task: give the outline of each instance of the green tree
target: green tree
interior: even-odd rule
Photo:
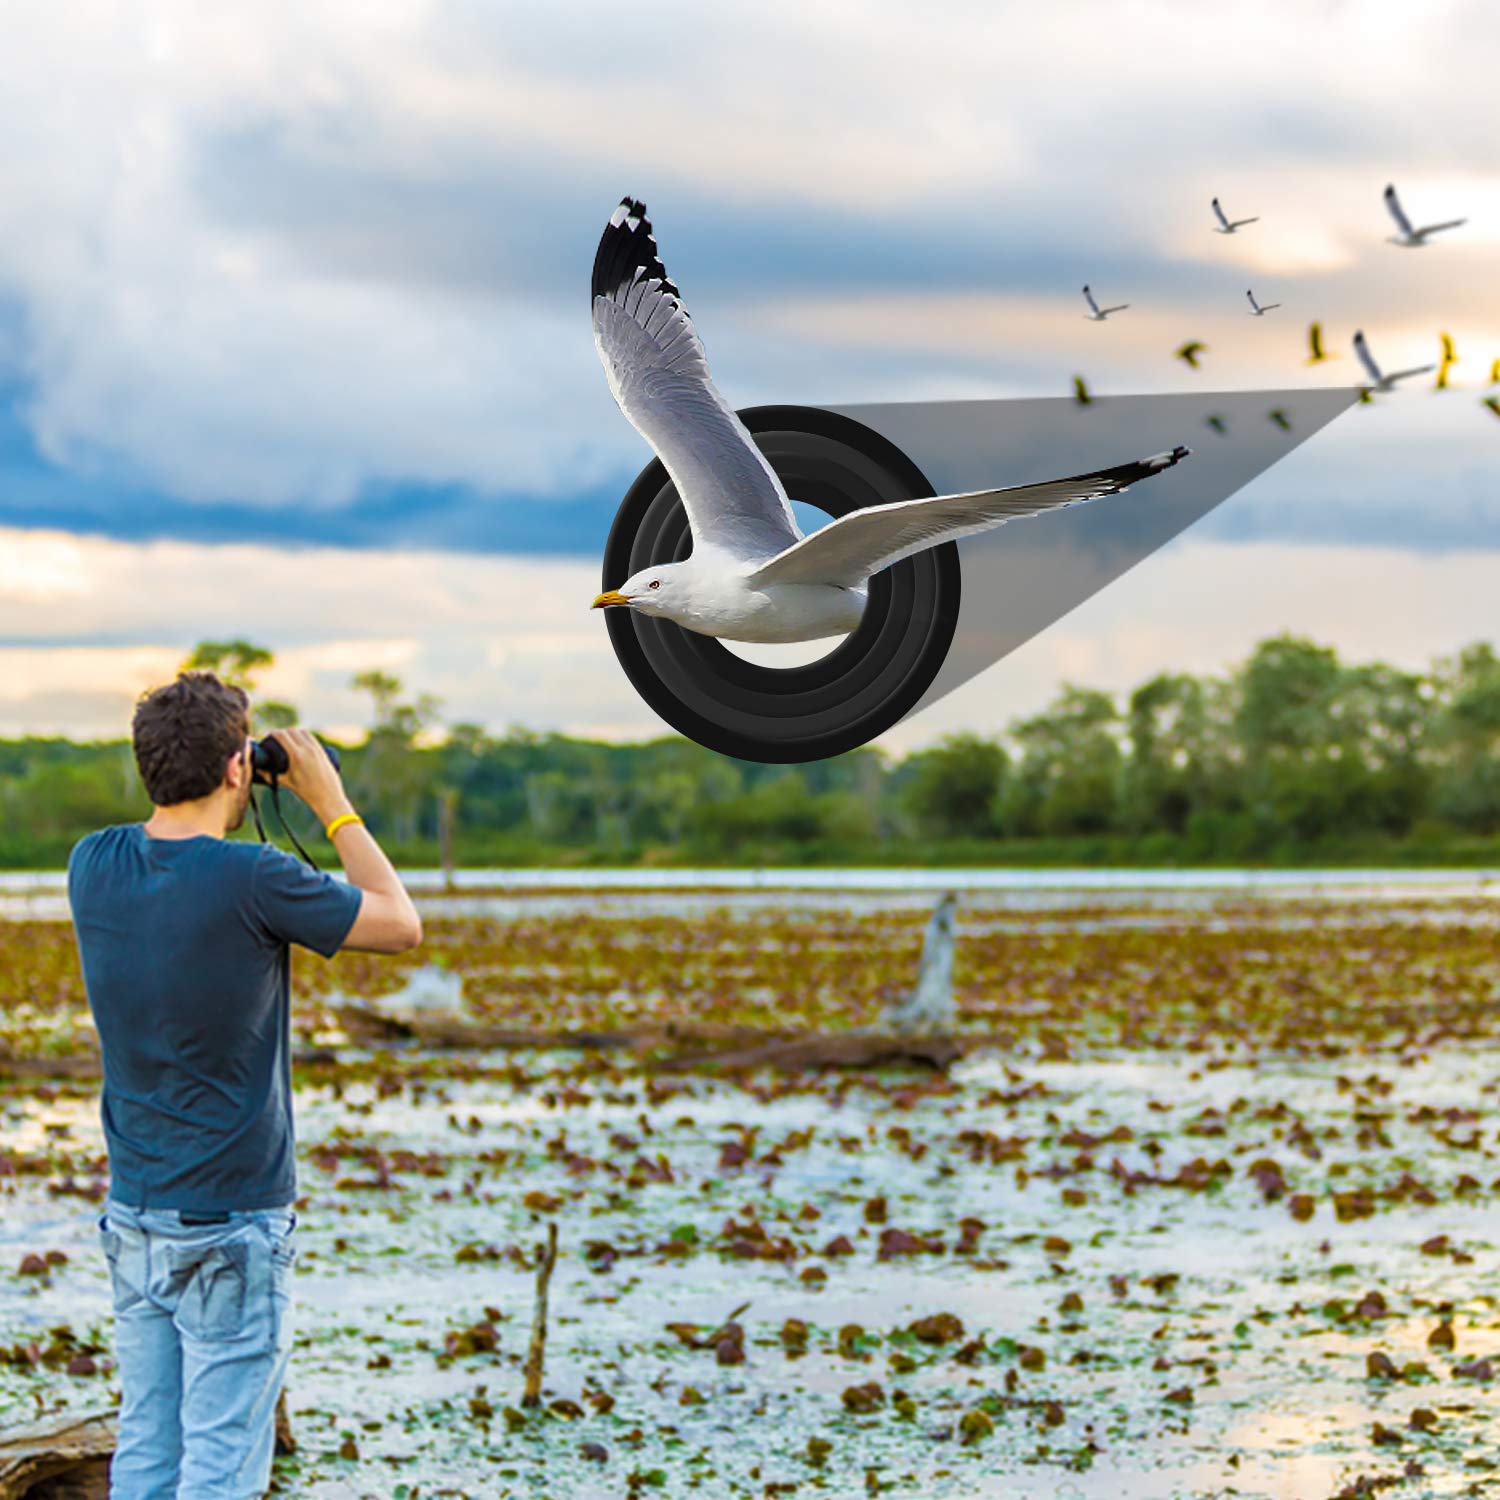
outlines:
[[[1441,662],[1436,673],[1439,701],[1433,735],[1437,750],[1435,805],[1438,813],[1464,829],[1489,834],[1500,831],[1500,660],[1491,644],[1477,643],[1464,649],[1454,660]]]
[[[1129,751],[1122,784],[1121,816],[1124,827],[1135,833],[1157,832],[1184,833],[1195,814],[1201,815],[1226,795],[1232,774],[1222,714],[1215,711],[1223,686],[1179,673],[1163,673],[1136,688],[1129,698],[1126,720]]]
[[[993,832],[993,808],[999,798],[1007,765],[1006,750],[996,741],[969,732],[948,736],[937,745],[907,758],[899,788],[899,797],[923,834],[946,838],[982,837]]]
[[[254,694],[255,683],[260,674],[274,665],[275,657],[271,650],[241,639],[198,643],[183,663],[181,670],[204,670],[212,672],[228,685],[241,687],[252,696],[252,718],[260,730],[290,727],[298,722],[297,710],[291,705],[277,700],[256,701]]]
[[[1311,843],[1331,837],[1375,830],[1402,831],[1419,815],[1426,795],[1426,778],[1419,758],[1429,693],[1421,677],[1378,663],[1346,669],[1332,649],[1287,635],[1261,643],[1238,674],[1239,700],[1234,726],[1244,764],[1244,788],[1250,818],[1260,848]]]
[[[1006,781],[999,803],[1000,823],[1008,833],[1019,835],[1099,834],[1116,827],[1123,756],[1118,737],[1120,716],[1110,694],[1066,684],[1049,710],[1012,726],[1011,735],[1020,752],[1019,764]]]
[[[253,690],[255,678],[274,663],[274,653],[270,650],[241,639],[226,641],[205,641],[197,644],[182,665],[182,670],[204,670],[212,672],[228,685],[242,687],[248,692]]]
[[[409,702],[402,698],[403,685],[398,678],[376,669],[354,676],[351,686],[369,693],[373,702],[373,723],[359,759],[356,785],[375,806],[389,831],[398,839],[416,838],[424,802],[429,802],[442,765],[436,756],[420,752],[417,741],[436,721],[440,700],[426,693]]]

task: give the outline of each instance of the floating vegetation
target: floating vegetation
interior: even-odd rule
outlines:
[[[504,897],[504,915],[429,915],[421,964],[298,955],[299,1329],[287,1388],[297,1451],[277,1460],[278,1492],[303,1496],[770,1494],[1089,1497],[1483,1495],[1499,1409],[1500,953],[1494,904],[1469,901],[1082,901],[1037,913],[975,893],[961,904],[954,984],[960,1031],[987,1043],[948,1067],[660,1068],[672,1024],[775,1037],[869,1026],[911,984],[930,901],[684,897],[680,912],[611,895],[571,906]],[[91,1233],[106,1175],[93,1081],[68,1073],[94,1046],[67,925],[34,921],[3,929],[0,1120],[0,1428],[105,1407],[114,1388],[106,1276]],[[340,1009],[402,1020],[401,995],[440,995],[442,1016],[518,1031],[633,1034],[639,1045],[434,1050],[409,1033],[349,1034]],[[559,1249],[545,1285],[545,1365],[538,1349],[538,1250],[555,1224]]]

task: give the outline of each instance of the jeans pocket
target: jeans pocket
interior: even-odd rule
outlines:
[[[178,1313],[187,1333],[206,1340],[220,1340],[234,1337],[241,1332],[244,1324],[248,1270],[248,1245],[243,1239],[200,1247],[173,1246],[173,1273],[185,1279]]]
[[[100,1245],[107,1262],[111,1285],[113,1310],[117,1314],[127,1311],[144,1298],[144,1291],[132,1281],[124,1268],[123,1241],[120,1234],[106,1227],[102,1221],[98,1232]]]

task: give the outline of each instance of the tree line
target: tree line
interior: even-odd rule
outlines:
[[[868,748],[812,765],[784,767],[729,760],[674,736],[620,744],[441,720],[441,704],[377,670],[353,679],[370,701],[370,725],[362,742],[342,747],[349,787],[372,825],[407,863],[516,864],[565,863],[1122,863],[1493,862],[1500,858],[1500,657],[1482,642],[1413,672],[1381,663],[1345,663],[1332,648],[1288,635],[1266,640],[1225,675],[1158,674],[1123,696],[1067,684],[1047,708],[992,735],[962,733],[898,759]],[[55,867],[90,828],[147,815],[127,741],[79,743],[53,737],[0,741],[0,866]],[[184,664],[209,667],[251,689],[274,660],[265,648],[237,641],[201,643]],[[297,721],[294,706],[257,698],[257,731]],[[290,807],[298,836],[316,832]]]

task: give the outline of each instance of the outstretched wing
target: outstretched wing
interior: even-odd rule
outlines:
[[[1430,364],[1430,365],[1393,372],[1387,379],[1392,383],[1397,381],[1433,371],[1437,366]]]
[[[703,349],[677,289],[660,259],[644,203],[626,197],[615,210],[600,240],[592,277],[592,313],[595,341],[609,384],[622,411],[659,456],[685,505],[696,547],[711,546],[750,560],[781,551],[801,537],[782,485],[740,421],[713,384]]]
[[[1415,235],[1412,226],[1403,210],[1397,195],[1394,185],[1388,185],[1384,191],[1384,200],[1388,210],[1402,233],[1409,237]]]
[[[1092,294],[1089,286],[1085,285],[1082,289],[1083,293],[1090,308],[1094,315],[1098,316],[1100,311],[1099,307]]]
[[[899,560],[935,545],[973,535],[1018,518],[1036,515],[1117,493],[1178,463],[1190,450],[1180,447],[1166,453],[1094,473],[1037,484],[899,502],[856,510],[804,538],[764,564],[746,569],[746,580],[757,586],[818,582],[852,588]]]
[[[1354,336],[1353,343],[1356,354],[1362,365],[1373,381],[1378,384],[1383,383],[1384,378],[1368,350],[1362,331],[1357,331]]]
[[[1423,237],[1439,232],[1464,225],[1467,221],[1465,217],[1457,220],[1441,222],[1424,226],[1416,231],[1417,237]]]
[[[1229,222],[1221,207],[1219,200],[1216,197],[1211,200],[1212,209],[1220,224],[1226,230],[1230,227]]]

